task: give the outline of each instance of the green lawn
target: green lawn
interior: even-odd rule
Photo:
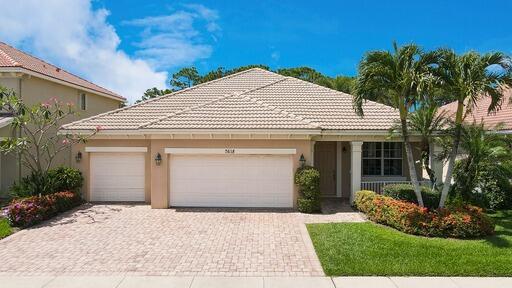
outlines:
[[[0,218],[0,239],[4,238],[8,236],[13,233],[12,229],[7,220],[8,219],[2,218]]]
[[[496,235],[478,240],[462,240],[418,237],[406,234],[393,229],[369,222],[365,223],[345,223],[311,224],[307,226],[317,253],[326,274],[331,276],[348,275],[433,276],[512,276],[512,210],[489,215],[497,220]]]

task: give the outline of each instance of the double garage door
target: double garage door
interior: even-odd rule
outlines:
[[[293,164],[291,155],[225,155],[169,154],[169,197],[171,206],[206,207],[293,207]],[[91,173],[91,201],[144,201],[145,173],[145,153],[91,153],[90,169]],[[166,169],[162,166],[158,169]]]

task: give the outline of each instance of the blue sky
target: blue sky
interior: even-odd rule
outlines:
[[[213,39],[205,31],[202,41],[212,47],[211,56],[194,63],[203,70],[213,69],[219,66],[232,67],[253,63],[267,64],[274,68],[307,65],[331,75],[340,74],[354,75],[359,60],[366,51],[376,49],[389,49],[392,41],[417,43],[428,49],[441,46],[452,47],[458,51],[477,50],[482,52],[492,50],[512,51],[512,37],[510,12],[512,8],[512,1],[415,1],[354,1],[202,1],[201,4],[218,12],[217,23],[220,29]],[[162,1],[152,1],[146,4],[140,1],[119,1],[106,0],[95,3],[111,11],[110,19],[123,39],[122,47],[128,51],[135,49],[130,42],[135,33],[134,29],[120,24],[126,19],[137,18],[143,15],[165,15],[181,9],[186,2]]]
[[[20,48],[126,96],[132,101],[139,98],[145,89],[153,86],[164,88],[172,74],[182,67],[193,65],[203,72],[222,66],[228,68],[251,64],[265,64],[273,68],[309,66],[329,75],[355,75],[359,61],[366,51],[378,49],[390,49],[393,40],[403,43],[414,42],[429,50],[438,47],[449,47],[461,52],[472,50],[483,52],[500,50],[512,54],[512,37],[509,12],[512,8],[512,1],[349,1],[206,1],[66,0],[30,0],[20,1],[0,0],[0,5],[5,8],[0,23],[0,40]],[[20,13],[29,13],[31,22],[19,17]]]

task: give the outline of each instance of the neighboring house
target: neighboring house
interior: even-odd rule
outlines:
[[[73,149],[74,155],[81,155],[75,165],[82,170],[86,179],[85,198],[90,201],[145,201],[155,208],[175,206],[262,207],[294,207],[299,194],[293,183],[294,171],[304,162],[320,169],[322,196],[353,199],[354,192],[365,187],[377,187],[389,181],[408,181],[408,171],[402,143],[397,139],[389,139],[388,130],[399,117],[396,109],[370,101],[364,104],[364,119],[355,114],[350,95],[297,79],[255,68],[107,113],[78,121],[62,126],[62,133],[87,133],[101,125],[101,130],[85,144],[76,145]]]
[[[512,101],[512,90],[507,90],[505,94],[505,98],[501,107],[501,109],[494,113],[488,113],[488,109],[491,103],[491,97],[480,98],[466,117],[465,122],[470,123],[474,122],[479,123],[483,122],[485,126],[490,129],[498,129],[501,133],[512,134]],[[441,111],[446,111],[449,117],[453,117],[457,109],[457,102],[453,102],[441,107]]]
[[[31,105],[45,102],[54,97],[65,103],[75,103],[79,116],[69,120],[69,122],[119,108],[126,101],[120,95],[87,81],[64,70],[14,48],[0,41],[0,85],[12,89],[26,104]],[[5,195],[10,185],[29,172],[19,162],[16,155],[0,155],[0,197]],[[0,113],[0,137],[11,137],[13,133],[10,128],[10,122],[11,118],[7,115]],[[56,159],[56,165],[70,165],[70,151],[64,151],[60,158]]]
[[[468,124],[475,123],[483,123],[487,129],[497,130],[499,133],[510,134],[512,135],[512,90],[508,89],[505,93],[504,100],[500,110],[496,112],[489,113],[488,109],[491,103],[491,98],[489,97],[482,98],[477,101],[470,112],[466,116],[464,122]],[[453,102],[440,107],[440,111],[444,111],[447,117],[454,119],[457,108],[457,102]],[[444,162],[442,167],[438,168],[438,170],[442,168],[442,179],[445,179],[447,170],[448,163]],[[457,159],[463,156],[460,150]],[[436,153],[440,152],[440,147],[435,147],[435,149],[439,149]],[[441,169],[435,174],[440,175]],[[440,177],[437,181],[442,181]]]

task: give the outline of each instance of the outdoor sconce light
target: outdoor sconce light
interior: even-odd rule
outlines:
[[[301,154],[299,161],[301,165],[301,167],[304,167],[306,162],[306,160],[303,154]]]
[[[81,162],[82,158],[82,154],[80,151],[76,154],[75,159],[77,163]]]
[[[157,153],[155,157],[155,162],[157,166],[160,166],[162,159],[161,154],[159,153]]]

